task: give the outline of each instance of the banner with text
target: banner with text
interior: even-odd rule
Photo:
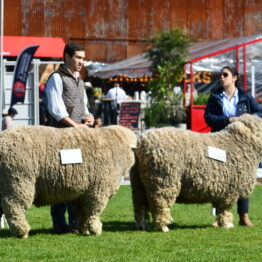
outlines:
[[[26,48],[21,52],[17,59],[14,73],[14,77],[12,89],[11,103],[11,107],[18,102],[24,102],[26,91],[26,83],[28,75],[28,74],[32,60],[36,51],[39,46],[38,45],[34,45]]]

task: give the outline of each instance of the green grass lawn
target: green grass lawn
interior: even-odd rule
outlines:
[[[251,198],[250,209],[250,217],[255,227],[244,227],[238,226],[238,219],[235,206],[233,210],[235,221],[235,227],[231,229],[214,228],[209,225],[215,220],[211,213],[211,205],[177,205],[173,208],[172,213],[175,223],[171,225],[169,233],[136,231],[134,225],[130,186],[121,186],[120,190],[110,201],[101,218],[103,223],[103,232],[101,236],[80,236],[75,234],[51,235],[51,220],[49,207],[38,208],[32,207],[28,212],[27,217],[32,228],[28,239],[18,239],[12,236],[8,229],[0,230],[0,262],[43,261],[66,262],[81,261],[85,262],[130,261],[152,262],[163,261],[219,261],[223,262],[232,261],[262,261],[262,186],[257,186]]]

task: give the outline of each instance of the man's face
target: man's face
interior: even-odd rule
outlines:
[[[85,51],[75,51],[75,54],[71,57],[67,54],[65,54],[65,63],[72,72],[72,73],[76,72],[80,72],[82,68],[85,56]]]

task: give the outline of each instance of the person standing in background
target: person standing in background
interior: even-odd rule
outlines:
[[[94,116],[95,114],[95,104],[94,89],[91,82],[85,82],[85,87],[88,100],[88,108],[89,112],[91,112]]]
[[[204,117],[207,125],[211,127],[211,132],[219,131],[226,127],[229,123],[236,121],[240,115],[247,114],[255,114],[262,118],[262,108],[254,98],[246,93],[238,87],[239,76],[236,69],[228,66],[222,68],[220,75],[220,81],[221,87],[210,95],[205,112]],[[253,225],[249,218],[248,212],[249,210],[249,198],[242,200],[238,200],[237,204],[238,208],[239,220],[239,224],[245,226],[251,226]],[[212,226],[218,226],[217,221]]]
[[[18,114],[17,110],[13,108],[9,108],[7,116],[4,117],[2,121],[2,130],[5,130],[13,127],[13,121],[14,117]]]
[[[13,127],[13,118],[18,114],[17,110],[13,108],[9,108],[8,113],[7,115],[3,117],[2,124],[2,130],[4,130],[9,129]],[[0,220],[1,220],[3,213],[2,207],[0,205]],[[0,201],[1,199],[1,194],[0,196]]]
[[[39,121],[40,125],[44,125],[48,126],[49,124],[49,114],[47,108],[47,100],[45,84],[44,85],[43,83],[39,85]]]
[[[109,89],[109,90],[106,95],[106,98],[111,98],[115,100],[117,104],[119,104],[127,98],[126,92],[123,89],[120,85],[119,83],[115,83],[113,88]]]
[[[82,68],[85,56],[85,51],[83,46],[75,42],[71,42],[65,45],[63,55],[64,63],[59,66],[58,70],[51,75],[46,85],[46,91],[48,107],[48,111],[50,115],[50,126],[60,128],[72,127],[79,128],[85,128],[93,126],[94,122],[94,118],[92,114],[89,113],[87,106],[88,102],[83,81],[80,77],[80,72]],[[71,203],[59,203],[51,206],[51,213],[53,224],[53,233],[60,234],[67,233],[76,231],[76,221],[74,213],[72,209]],[[65,218],[66,210],[68,211],[69,218],[68,225]]]
[[[119,83],[115,83],[113,88],[109,89],[109,90],[106,95],[107,100],[108,99],[112,99],[113,101],[111,102],[110,111],[109,109],[110,113],[111,124],[117,124],[117,117],[118,111],[120,107],[120,103],[126,99],[127,97],[126,93],[120,85]]]

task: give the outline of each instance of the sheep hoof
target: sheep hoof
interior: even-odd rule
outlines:
[[[80,232],[78,233],[84,236],[86,236],[90,235],[90,232],[87,230],[81,230],[77,232]]]
[[[23,239],[27,239],[29,235],[28,234],[27,232],[26,234],[17,236],[19,238]]]
[[[92,233],[97,236],[98,236],[102,234],[102,230],[96,230],[98,231],[93,231]]]
[[[166,226],[162,226],[161,231],[164,232],[168,232],[169,230],[170,229]]]
[[[157,226],[156,225],[155,230],[159,231],[159,230],[165,233],[169,231],[169,230],[168,226]]]
[[[102,223],[98,221],[94,223],[93,223],[91,227],[90,228],[90,233],[91,233],[97,236],[102,234]]]
[[[233,223],[230,223],[222,226],[227,229],[229,228],[233,228],[234,227]]]

